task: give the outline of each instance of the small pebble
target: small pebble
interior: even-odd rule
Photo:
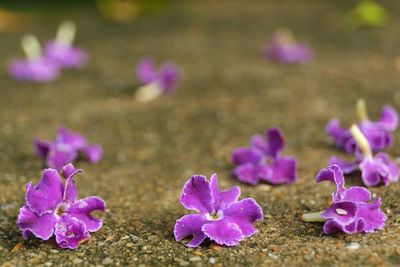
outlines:
[[[132,240],[133,242],[134,240],[134,242],[139,240],[139,237],[135,235],[131,234],[130,236]]]
[[[126,246],[130,248],[134,246],[134,244],[132,243],[127,243]]]
[[[107,257],[102,260],[102,264],[107,265],[111,264],[113,261],[111,258]]]
[[[194,262],[201,261],[201,257],[197,256],[192,256],[194,257],[190,257],[189,260],[189,261]]]
[[[353,242],[346,246],[347,249],[352,250],[356,250],[360,248],[361,247],[359,243]]]
[[[52,262],[45,262],[44,265],[48,267],[51,266],[52,266]]]
[[[75,258],[72,262],[74,264],[79,264],[83,262],[83,260],[79,258]]]
[[[188,266],[189,264],[189,262],[185,261],[180,261],[179,265],[182,266]]]
[[[208,261],[210,264],[215,264],[216,262],[216,258],[212,257],[210,257]]]

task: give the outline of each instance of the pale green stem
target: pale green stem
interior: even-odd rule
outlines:
[[[140,102],[147,102],[155,99],[159,97],[163,94],[163,92],[158,82],[154,82],[145,85],[137,89],[136,93],[135,94],[135,99]]]
[[[42,53],[40,44],[37,38],[33,35],[29,34],[24,36],[23,37],[21,41],[21,45],[24,52],[26,56],[29,60],[33,60],[38,58],[42,56],[41,55]]]
[[[358,117],[361,122],[368,120],[368,113],[365,100],[363,99],[358,99],[356,103],[356,110]]]
[[[372,152],[368,141],[357,125],[354,124],[350,127],[350,131],[356,142],[358,146],[364,155],[365,156],[371,158],[372,158]]]
[[[72,44],[74,40],[76,32],[76,26],[74,22],[70,21],[66,21],[62,22],[58,29],[56,37],[56,41],[63,44],[68,45],[68,46]]]
[[[302,215],[302,220],[306,222],[325,222],[327,219],[321,217],[321,214],[325,211],[320,211],[322,212],[306,213]]]

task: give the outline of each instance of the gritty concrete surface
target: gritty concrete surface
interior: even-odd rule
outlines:
[[[17,32],[1,34],[0,62],[3,67],[9,59],[22,54],[17,45],[23,33],[34,32],[42,39],[53,35],[59,22],[66,17],[76,21],[79,27],[77,43],[90,52],[90,62],[83,71],[65,71],[58,81],[48,84],[19,83],[10,79],[3,70],[0,74],[0,265],[7,266],[238,266],[400,266],[399,212],[400,185],[370,189],[383,199],[383,209],[389,217],[384,230],[371,234],[324,236],[321,224],[310,224],[300,221],[303,212],[324,210],[329,204],[334,185],[314,183],[315,174],[326,165],[331,155],[341,153],[335,149],[325,133],[325,123],[335,115],[348,124],[355,119],[354,102],[361,96],[368,101],[371,117],[377,118],[382,105],[389,104],[400,110],[400,76],[395,63],[400,51],[399,5],[386,1],[392,15],[387,27],[376,29],[362,29],[351,34],[340,29],[339,16],[353,4],[343,1],[284,0],[280,1],[186,1],[176,9],[138,18],[133,24],[121,25],[106,21],[93,9],[62,8],[31,15],[30,22]],[[231,171],[230,155],[235,147],[247,145],[252,134],[264,132],[270,126],[281,126],[287,137],[286,153],[297,157],[300,162],[298,182],[294,185],[273,187],[265,184],[255,187],[241,185],[243,197],[254,197],[263,209],[266,218],[256,225],[260,232],[232,249],[211,244],[192,249],[174,241],[173,230],[175,220],[188,212],[177,201],[183,185],[192,174],[219,174],[221,186],[226,189],[239,183],[229,175]],[[98,195],[106,200],[108,208],[104,216],[104,227],[76,250],[61,250],[54,243],[31,239],[25,242],[15,224],[19,208],[24,202],[24,185],[31,180],[37,183],[44,163],[34,155],[32,140],[35,136],[53,138],[60,123],[86,134],[91,141],[101,143],[105,151],[104,160],[95,166],[81,160],[76,164],[86,172],[77,179],[81,196]],[[184,79],[177,94],[173,97],[144,104],[137,104],[132,97],[137,83],[134,72],[135,63],[146,54],[160,60],[173,59],[183,68]],[[316,57],[309,66],[281,66],[266,61],[259,55],[262,45],[277,27],[290,27],[295,34],[314,48]],[[394,157],[400,154],[400,146],[397,142],[389,151]],[[347,179],[347,184],[360,184],[356,176]]]

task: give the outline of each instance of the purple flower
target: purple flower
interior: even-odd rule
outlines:
[[[61,126],[57,137],[55,141],[48,141],[36,138],[34,142],[37,155],[46,159],[46,165],[51,168],[59,170],[66,164],[74,162],[78,157],[80,152],[92,163],[96,163],[101,160],[103,153],[101,145],[97,144],[89,144],[84,136],[80,134],[71,131],[65,127]]]
[[[366,106],[364,100],[358,100],[357,105],[357,111],[360,122],[357,124],[358,126],[369,142],[373,152],[377,152],[390,146],[393,142],[393,137],[391,133],[397,129],[398,125],[398,115],[395,109],[389,106],[384,106],[382,110],[381,116],[378,121],[369,121]],[[333,139],[337,147],[348,153],[355,153],[357,145],[354,139],[348,129],[342,128],[338,119],[334,118],[328,124],[326,128],[327,132]]]
[[[391,160],[388,154],[381,152],[378,153],[374,156],[368,141],[359,128],[354,124],[349,131],[357,144],[357,149],[361,149],[356,151],[356,157],[355,161],[351,162],[346,161],[334,156],[330,160],[330,164],[335,164],[341,167],[344,173],[349,174],[359,169],[361,172],[362,180],[366,186],[376,186],[382,184],[387,186],[392,182],[397,182],[399,179],[400,171],[396,163]]]
[[[281,156],[280,154],[284,147],[285,143],[283,134],[279,128],[272,128],[267,131],[267,136],[257,135],[253,136],[251,143],[251,147],[242,147],[238,148],[233,152],[232,159],[233,163],[238,166],[234,169],[233,174],[242,182],[254,185],[258,184],[262,180],[272,184],[289,184],[295,182],[297,178],[297,161],[295,158],[288,156]]]
[[[316,181],[319,182],[327,180],[335,183],[337,188],[336,193],[332,193],[333,203],[329,208],[322,212],[318,213],[303,214],[303,220],[308,222],[319,221],[325,221],[323,229],[326,234],[331,234],[340,231],[349,234],[359,233],[360,232],[371,233],[376,230],[380,230],[384,227],[387,217],[381,210],[381,199],[379,198],[372,202],[371,193],[364,187],[353,186],[347,189],[344,186],[345,183],[343,173],[339,166],[335,165],[332,165],[327,168],[322,170],[316,177]]]
[[[179,82],[181,78],[181,74],[179,69],[174,63],[170,62],[165,62],[161,65],[160,69],[157,69],[153,60],[149,58],[146,58],[139,62],[136,71],[138,78],[144,85],[144,86],[138,89],[136,93],[136,98],[140,101],[149,101],[154,99],[162,95],[172,95],[176,90]]]
[[[87,53],[83,50],[77,47],[74,47],[72,44],[75,37],[76,27],[74,23],[69,21],[64,21],[60,26],[55,40],[47,42],[44,51],[45,56],[56,64],[62,68],[79,68],[86,64],[88,57]]]
[[[264,55],[271,60],[282,63],[288,64],[305,63],[309,62],[312,58],[313,54],[310,48],[305,44],[300,43],[296,42],[291,32],[287,30],[280,30],[275,33],[269,42],[266,46],[264,50]]]
[[[66,179],[65,186],[60,175],[55,169],[45,169],[42,177],[39,183],[35,187],[30,181],[26,186],[26,205],[20,208],[20,212],[16,223],[22,232],[23,237],[26,239],[33,235],[43,240],[48,240],[54,233],[56,241],[61,248],[75,249],[81,243],[89,238],[91,232],[96,232],[102,227],[103,221],[92,216],[91,213],[95,211],[105,211],[106,207],[105,202],[97,196],[93,196],[82,199],[78,199],[78,193],[74,175],[82,171],[76,169],[71,163],[63,167],[63,174]]]
[[[52,61],[46,57],[42,56],[41,49],[39,42],[35,36],[31,35],[25,35],[22,40],[22,47],[28,59],[20,60],[15,60],[11,61],[10,65],[8,70],[10,75],[15,79],[19,81],[49,82],[55,80],[59,75],[59,67]]]
[[[261,208],[254,199],[248,198],[238,201],[240,194],[240,188],[236,186],[229,190],[223,191],[219,190],[217,175],[213,174],[209,182],[204,176],[198,175],[193,175],[185,185],[180,200],[181,204],[188,210],[196,211],[198,213],[186,215],[177,220],[175,225],[174,232],[175,238],[178,242],[182,240],[186,237],[192,235],[193,239],[186,245],[190,247],[198,247],[207,237],[220,245],[235,246],[245,238],[257,233],[257,229],[253,225],[255,222],[263,219],[263,213]]]

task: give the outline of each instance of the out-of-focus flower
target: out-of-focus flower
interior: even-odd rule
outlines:
[[[88,55],[85,51],[78,47],[73,46],[73,42],[75,37],[76,31],[76,26],[74,22],[68,21],[64,21],[59,27],[56,38],[46,43],[44,51],[44,55],[49,59],[62,68],[79,68],[83,67],[86,63],[88,59]]]
[[[398,114],[396,110],[389,106],[384,106],[382,110],[381,116],[378,121],[371,121],[368,117],[365,101],[361,99],[357,101],[357,112],[359,120],[358,126],[367,139],[373,152],[378,152],[392,145],[393,141],[393,137],[391,133],[397,129],[398,125]],[[326,128],[327,132],[333,139],[337,147],[342,149],[348,153],[355,153],[357,146],[357,144],[349,130],[349,129],[341,127],[339,119],[333,118],[328,124]]]
[[[65,186],[57,170],[53,169],[48,169],[44,170],[43,175],[39,183],[35,187],[30,181],[26,186],[26,203],[21,209],[17,221],[18,226],[22,232],[24,238],[28,238],[32,235],[43,240],[47,240],[54,234],[58,245],[62,248],[76,249],[79,245],[90,237],[90,233],[98,231],[102,227],[103,221],[94,217],[90,214],[95,211],[105,211],[106,205],[102,199],[96,196],[93,196],[82,199],[78,199],[78,192],[74,175],[82,171],[76,169],[71,163],[62,169],[63,174],[66,179]]]
[[[295,182],[297,175],[297,161],[295,158],[288,156],[282,156],[280,152],[284,149],[285,143],[283,133],[279,128],[270,128],[267,132],[266,136],[256,135],[252,137],[251,147],[240,147],[235,150],[232,155],[232,161],[237,166],[232,173],[242,182],[254,185],[258,184],[262,180],[272,184],[289,184]]]
[[[312,58],[313,54],[310,48],[305,44],[297,42],[291,32],[287,30],[278,30],[273,36],[264,49],[264,55],[269,59],[277,62],[289,64],[302,63],[300,64],[308,63]]]
[[[171,95],[176,91],[179,82],[181,78],[181,73],[178,67],[174,63],[170,62],[164,62],[158,70],[153,60],[149,58],[145,58],[137,64],[136,73],[138,78],[144,85],[137,89],[135,96],[136,99],[141,102],[145,102],[150,101],[163,95]]]
[[[21,81],[48,82],[55,80],[59,75],[59,66],[52,61],[48,58],[42,55],[41,47],[36,37],[32,35],[27,35],[22,38],[22,47],[26,55],[27,59],[21,60],[12,60],[10,64],[8,69],[11,76],[15,79]]]
[[[360,232],[371,233],[376,230],[380,230],[384,227],[387,217],[381,210],[381,199],[379,198],[372,202],[371,201],[372,199],[370,191],[363,187],[353,186],[347,189],[344,187],[345,183],[343,173],[339,166],[335,165],[332,165],[327,168],[322,170],[316,177],[316,182],[326,181],[330,181],[336,184],[337,189],[335,193],[332,194],[333,199],[333,203],[329,208],[322,212],[303,214],[302,219],[308,222],[324,222],[323,231],[327,234],[331,234],[340,231],[349,234],[359,233]]]
[[[344,14],[342,18],[343,24],[346,29],[350,31],[356,30],[358,28],[363,26],[367,26],[374,27],[383,26],[386,22],[388,18],[388,11],[377,2],[373,0],[360,0],[357,6],[351,9]]]
[[[55,141],[49,141],[36,138],[34,142],[37,155],[46,159],[46,163],[47,167],[53,168],[59,170],[66,164],[74,162],[78,157],[80,152],[92,163],[96,163],[101,160],[103,153],[101,145],[97,144],[89,144],[84,136],[80,134],[71,131],[62,126],[59,128],[59,132]]]
[[[257,229],[252,224],[263,219],[263,213],[261,208],[254,199],[248,198],[238,201],[240,194],[240,188],[236,186],[229,190],[223,191],[219,190],[217,175],[213,174],[209,182],[205,176],[197,175],[192,176],[185,185],[180,200],[181,204],[188,210],[196,211],[198,213],[186,215],[177,220],[175,225],[174,232],[175,238],[178,242],[189,236],[193,236],[193,239],[186,245],[190,247],[198,247],[207,237],[212,240],[221,245],[232,246],[238,245],[240,241],[257,233]]]

